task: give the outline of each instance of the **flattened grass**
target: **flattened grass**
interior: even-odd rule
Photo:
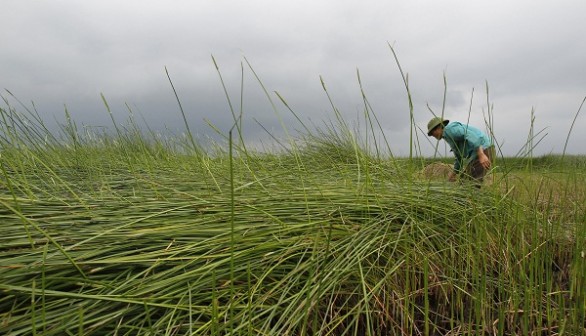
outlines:
[[[227,159],[177,155],[145,164],[150,152],[135,156],[136,160],[107,161],[86,166],[72,165],[81,161],[74,151],[66,150],[53,161],[46,159],[41,169],[32,158],[2,162],[7,171],[1,201],[2,231],[0,255],[0,331],[12,335],[111,334],[355,334],[442,334],[468,331],[474,333],[502,330],[503,334],[539,330],[544,324],[567,330],[579,328],[577,309],[584,306],[582,263],[559,241],[531,234],[538,216],[524,213],[528,209],[499,193],[473,190],[448,184],[413,180],[404,182],[399,166],[372,159],[362,152],[357,160],[332,162],[313,160],[311,154],[302,161],[264,155],[237,159],[233,167],[235,186],[231,192]],[[113,158],[111,148],[105,146],[103,155]]]
[[[71,142],[41,136],[42,126],[27,131],[23,124],[24,134],[7,130],[2,140],[0,192],[0,333],[11,335],[160,335],[375,335],[516,334],[555,333],[573,335],[584,331],[586,214],[579,170],[550,177],[548,184],[528,172],[522,180],[510,173],[482,191],[467,186],[417,179],[409,162],[373,157],[350,138],[333,133],[309,135],[289,152],[279,154],[228,152],[187,154],[181,141],[148,139],[139,134],[96,135],[86,138],[70,133]],[[50,142],[30,144],[43,137]]]

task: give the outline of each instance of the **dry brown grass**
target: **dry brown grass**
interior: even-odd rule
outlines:
[[[447,180],[449,173],[453,170],[453,166],[448,164],[439,162],[435,162],[428,165],[418,172],[418,177],[423,179],[432,180]]]

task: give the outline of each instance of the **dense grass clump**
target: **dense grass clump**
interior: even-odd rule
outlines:
[[[70,123],[64,138],[45,133],[40,123],[22,123],[13,117],[8,119],[19,128],[4,126],[1,145],[0,212],[0,334],[13,335],[452,335],[580,334],[584,332],[586,218],[583,174],[576,169],[563,175],[557,173],[545,182],[528,170],[508,170],[481,191],[469,186],[425,179],[416,171],[421,168],[421,160],[380,159],[356,143],[352,137],[333,132],[307,134],[285,153],[255,153],[233,144],[211,155],[176,138],[149,137],[134,129],[113,135],[97,134],[79,135]]]

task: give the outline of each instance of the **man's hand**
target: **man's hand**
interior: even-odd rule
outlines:
[[[483,168],[488,170],[490,168],[491,164],[490,160],[487,155],[482,152],[482,154],[478,156],[479,163],[481,164]]]
[[[478,160],[482,167],[487,170],[490,168],[491,163],[489,158],[488,157],[484,152],[484,150],[482,146],[480,146],[477,150],[477,154]]]

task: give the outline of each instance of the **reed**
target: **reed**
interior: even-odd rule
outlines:
[[[372,139],[378,122],[365,97],[365,130],[370,140],[363,141],[365,134],[349,128],[338,113],[333,123],[288,138],[287,150],[279,153],[256,152],[244,146],[240,134],[227,134],[228,148],[218,144],[211,154],[192,137],[163,137],[136,127],[117,127],[115,134],[79,130],[70,118],[56,135],[28,110],[21,114],[11,107],[1,110],[0,247],[0,333],[10,335],[453,335],[579,334],[584,332],[585,288],[586,199],[582,157],[564,157],[564,171],[549,168],[558,158],[533,158],[532,165],[515,165],[521,159],[506,159],[508,170],[499,174],[495,183],[480,191],[468,186],[428,180],[412,173],[424,160],[403,159],[384,154],[385,145]],[[241,119],[234,111],[234,131],[239,132]]]

